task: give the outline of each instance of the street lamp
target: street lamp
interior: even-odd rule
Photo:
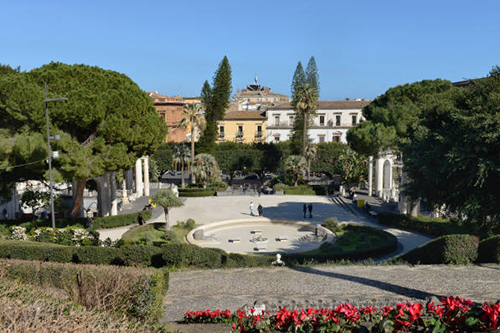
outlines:
[[[51,215],[52,227],[55,228],[55,222],[54,199],[53,187],[52,168],[52,157],[53,159],[52,152],[50,142],[51,138],[56,140],[61,139],[59,135],[52,137],[50,135],[49,121],[48,108],[48,102],[52,102],[66,100],[69,98],[62,97],[49,99],[47,97],[47,84],[45,81],[45,99],[46,113],[45,111],[46,119],[47,140],[48,154],[49,173],[50,193]],[[54,158],[58,157],[58,152],[54,152]]]

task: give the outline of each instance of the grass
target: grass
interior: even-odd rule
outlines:
[[[152,223],[136,227],[128,231],[122,236],[121,240],[126,243],[133,243],[152,244],[156,242],[167,242],[166,238],[165,240],[166,227],[164,223]]]

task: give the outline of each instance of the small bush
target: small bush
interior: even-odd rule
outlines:
[[[276,183],[273,187],[274,190],[277,191],[284,191],[287,187],[288,186],[282,183]]]
[[[339,224],[339,222],[337,218],[333,217],[334,218],[329,218],[325,220],[325,227],[331,231],[335,233],[341,231],[342,229]]]
[[[0,241],[0,258],[31,260],[65,262],[67,263],[72,262],[74,254],[77,248],[47,243],[43,243],[24,241]]]
[[[482,240],[479,244],[478,252],[478,256],[477,263],[500,263],[500,235],[498,235]]]
[[[185,226],[189,231],[193,230],[196,226],[195,221],[192,219],[190,218],[186,221]]]
[[[216,191],[212,189],[202,189],[202,191],[179,191],[179,197],[197,197],[214,196],[216,193]]]
[[[317,195],[331,195],[335,193],[335,188],[327,185],[312,185],[312,189],[315,193]]]
[[[445,235],[431,241],[411,251],[396,258],[411,264],[468,264],[474,262],[478,255],[478,249],[479,241],[478,237],[470,235],[458,234],[460,235]]]

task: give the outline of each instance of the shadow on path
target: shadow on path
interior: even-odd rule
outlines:
[[[442,295],[437,295],[418,290],[400,286],[386,282],[379,281],[367,278],[331,272],[325,272],[314,268],[310,268],[288,267],[291,269],[302,272],[307,273],[330,277],[332,278],[341,279],[365,285],[369,286],[393,293],[410,298],[412,298],[424,300],[430,297],[435,296],[440,299]]]

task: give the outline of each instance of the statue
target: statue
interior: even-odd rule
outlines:
[[[255,85],[258,85],[258,77],[259,76],[255,75],[254,82]]]

